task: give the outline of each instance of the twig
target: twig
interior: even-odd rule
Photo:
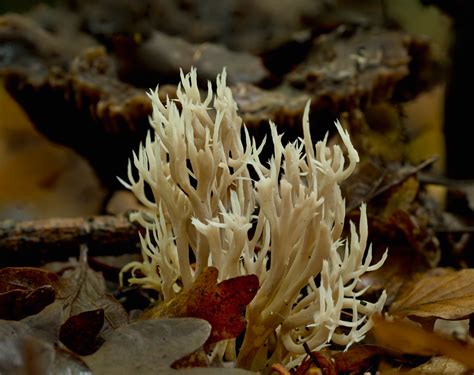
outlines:
[[[96,216],[89,218],[57,218],[29,221],[21,221],[17,222],[9,220],[0,222],[0,267],[8,266],[37,265],[47,262],[65,260],[72,256],[78,256],[80,244],[88,244],[89,256],[109,255],[138,252],[138,235],[139,227],[130,221],[127,216],[108,216]]]

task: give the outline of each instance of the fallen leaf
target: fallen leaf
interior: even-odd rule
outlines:
[[[98,337],[104,324],[104,309],[96,309],[98,310],[87,311],[70,317],[60,328],[59,339],[67,348],[80,355],[87,355],[91,354],[97,350],[104,341]]]
[[[394,191],[398,190],[397,185],[403,185],[405,181],[413,178],[420,171],[434,163],[437,158],[432,157],[415,166],[409,165],[402,165],[397,162],[382,163],[376,159],[371,159],[363,160],[355,173],[348,178],[341,186],[343,194],[346,199],[346,211],[349,212],[359,207],[363,203],[369,203],[375,198],[393,189]],[[409,186],[412,193],[415,185],[411,181],[404,189]],[[405,201],[410,197],[405,195]],[[388,198],[392,194],[387,194]]]
[[[409,212],[411,206],[415,200],[418,194],[419,190],[419,182],[417,178],[411,176],[398,185],[391,188],[386,201],[384,205],[382,213],[387,218],[389,218],[395,214],[400,211]]]
[[[62,317],[62,305],[58,303],[53,303],[37,314],[27,317],[20,321],[0,320],[0,374],[85,374],[91,374],[89,370],[79,357],[70,352],[59,349],[55,344],[58,338],[60,324]]]
[[[53,286],[46,285],[30,291],[24,290],[14,290],[0,294],[0,318],[14,320],[19,320],[27,316],[33,315],[41,311],[46,306],[52,303],[55,298],[55,290]]]
[[[403,243],[387,240],[383,241],[382,237],[377,234],[377,239],[371,242],[373,246],[374,261],[377,261],[387,249],[389,243],[389,256],[382,267],[372,272],[362,275],[359,285],[360,288],[369,288],[367,293],[381,293],[384,289],[387,294],[386,306],[390,306],[403,288],[405,284],[411,280],[419,273],[428,269],[428,265],[424,258],[418,253],[414,252],[410,247]]]
[[[55,273],[46,271],[38,268],[26,267],[8,267],[0,269],[0,292],[5,292],[13,290],[32,290],[45,285],[49,285],[53,286],[57,285],[58,277]]]
[[[106,341],[97,352],[83,359],[95,374],[131,374],[135,373],[144,374],[160,374],[171,366],[174,362],[195,351],[203,345],[209,336],[211,329],[209,323],[201,319],[189,318],[177,318],[173,319],[159,319],[140,321],[121,327],[111,333]]]
[[[386,179],[386,172],[385,168],[375,161],[369,159],[361,162],[355,172],[346,180],[342,184],[341,188],[346,201],[346,209],[348,213],[360,207],[364,202],[368,202],[377,195],[377,190],[381,188]]]
[[[167,375],[187,374],[192,375],[248,375],[256,373],[241,369],[233,368],[183,368],[175,369],[170,367],[180,359],[201,348],[207,340],[211,331],[211,326],[205,320],[193,318],[170,318],[140,321],[120,327],[112,333],[98,351],[91,355],[83,358],[94,374],[108,375],[125,374],[156,375],[154,374]]]
[[[223,340],[237,337],[245,328],[246,322],[243,314],[247,305],[254,298],[259,286],[257,276],[253,275],[240,276],[217,283],[218,271],[215,267],[207,267],[198,277],[191,288],[179,294],[169,302],[160,304],[144,313],[141,319],[151,319],[165,317],[193,317],[207,320],[212,325],[212,332],[206,344],[211,344]]]
[[[123,307],[111,294],[107,292],[104,278],[101,274],[92,270],[88,265],[86,251],[81,251],[79,262],[75,268],[64,272],[60,279],[60,291],[61,297],[58,299],[64,304],[64,321],[76,315],[86,312],[101,309],[104,311],[104,325],[101,334],[106,335],[112,330],[127,323],[128,319],[128,315]],[[76,333],[81,336],[81,329]]]
[[[424,274],[412,282],[405,285],[399,297],[394,301],[389,310],[390,314],[401,318],[409,316],[413,316],[423,318],[440,318],[450,320],[454,320],[463,319],[474,313],[474,269],[466,269],[458,271],[437,270],[443,274],[437,274],[433,271]]]
[[[391,305],[407,282],[411,281],[416,275],[429,269],[431,254],[435,254],[437,250],[427,251],[429,245],[435,238],[417,226],[416,218],[404,211],[398,211],[388,220],[384,220],[380,217],[369,215],[369,222],[370,233],[368,241],[372,244],[374,261],[379,260],[388,248],[389,256],[382,267],[372,272],[364,274],[361,279],[360,288],[368,287],[370,292],[381,293],[382,289],[387,291],[387,306]]]
[[[45,307],[53,302],[55,298],[55,294],[58,278],[56,274],[36,268],[25,267],[21,268],[11,267],[0,269],[0,319],[19,320],[27,316],[37,314]]]
[[[374,317],[374,325],[372,333],[378,345],[385,346],[402,352],[406,354],[413,354],[427,356],[443,355],[454,359],[468,367],[470,369],[474,369],[474,345],[464,344],[452,339],[425,330],[414,323],[402,321],[389,321],[379,317]]]
[[[374,345],[360,345],[358,346],[352,346],[346,351],[334,354],[332,357],[334,362],[337,374],[355,374],[368,372],[370,370],[376,369],[380,357],[388,352],[381,347]]]
[[[313,352],[309,353],[308,358],[301,363],[298,367],[294,373],[294,375],[309,375],[321,373],[327,375],[337,375],[335,365],[329,353],[323,350],[319,352]]]

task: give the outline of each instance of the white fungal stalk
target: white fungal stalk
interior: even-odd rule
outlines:
[[[196,71],[192,70],[188,75],[182,75],[177,91],[178,103],[168,100],[162,105],[156,91],[148,94],[153,103],[152,130],[133,158],[134,170],[128,165],[128,182],[123,182],[149,210],[136,213],[135,217],[146,229],[146,235],[140,237],[144,263],[135,262],[128,265],[123,271],[131,270],[134,277],[128,281],[158,290],[166,302],[182,290],[190,287],[197,276],[207,265],[218,268],[220,280],[248,274],[257,274],[261,288],[246,310],[247,328],[237,361],[239,366],[261,371],[274,362],[285,362],[290,367],[298,363],[304,354],[303,342],[312,350],[317,350],[334,342],[347,347],[362,339],[371,326],[370,316],[381,310],[385,301],[384,293],[376,303],[367,303],[360,299],[364,291],[356,291],[355,287],[363,274],[381,267],[386,256],[373,266],[371,248],[367,248],[367,220],[365,206],[361,207],[359,230],[352,223],[350,241],[341,239],[345,216],[345,204],[339,184],[353,172],[359,158],[348,136],[339,123],[335,124],[344,145],[348,160],[340,146],[327,147],[327,138],[314,145],[311,140],[309,121],[309,102],[305,109],[303,121],[303,138],[284,146],[275,125],[270,122],[274,156],[267,162],[259,160],[263,144],[259,145],[249,135],[237,113],[237,106],[226,83],[226,70],[218,77],[215,95],[209,83],[207,98],[202,100],[198,89]]]

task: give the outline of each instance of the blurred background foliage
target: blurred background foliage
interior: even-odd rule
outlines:
[[[71,150],[54,144],[36,132],[23,111],[8,95],[0,84],[0,219],[12,218],[24,219],[59,216],[93,215],[101,210],[106,192],[97,179],[88,164]],[[437,172],[442,173],[444,169],[443,109],[444,103],[445,85],[442,83],[409,102],[401,105],[410,137],[410,142],[407,146],[407,154],[410,162],[417,163],[435,154],[441,156],[435,167]],[[452,40],[452,30],[451,19],[435,7],[422,5],[419,0],[366,0],[358,2],[356,6],[370,3],[382,10],[387,21],[398,25],[409,33],[427,36],[432,40],[433,51],[437,60],[442,64],[449,66]],[[63,2],[56,0],[42,1],[22,0],[0,0],[0,14],[8,12],[23,12],[38,4],[58,5]],[[342,0],[341,3],[356,3]]]

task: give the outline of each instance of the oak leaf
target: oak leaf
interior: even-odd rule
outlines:
[[[199,275],[190,289],[182,292],[169,302],[160,304],[144,313],[142,319],[149,319],[167,317],[193,317],[207,320],[212,326],[211,334],[206,343],[211,344],[221,340],[235,338],[245,329],[246,322],[243,314],[247,305],[251,302],[257,292],[259,285],[257,276],[253,275],[240,276],[217,283],[218,271],[215,267],[208,267]]]
[[[69,349],[80,355],[86,355],[95,352],[104,340],[112,331],[128,322],[128,315],[123,307],[107,290],[102,274],[94,271],[88,266],[86,250],[84,247],[81,251],[79,261],[74,266],[63,273],[58,283],[58,294],[56,302],[61,304],[63,309],[62,323],[59,338],[62,343]]]

